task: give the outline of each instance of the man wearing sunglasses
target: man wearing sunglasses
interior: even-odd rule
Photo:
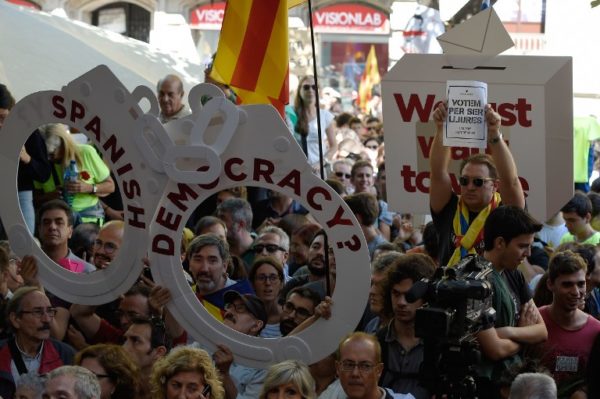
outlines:
[[[75,352],[73,348],[68,345],[50,338],[50,328],[56,313],[56,308],[52,307],[49,298],[37,287],[22,287],[17,290],[7,305],[6,314],[14,334],[10,339],[0,342],[0,397],[13,398],[16,384],[19,380],[21,375],[32,371],[44,374],[63,365],[72,363]]]
[[[459,169],[460,174],[456,177],[449,171],[451,148],[443,145],[443,124],[447,117],[447,103],[439,103],[433,114],[436,130],[429,156],[431,173],[430,196],[430,204],[433,220],[440,237],[440,265],[453,265],[470,253],[483,253],[483,226],[488,214],[499,205],[513,205],[524,209],[525,201],[522,188],[518,178],[517,169],[511,153],[500,132],[501,118],[488,104],[485,108],[485,114],[488,130],[488,146],[491,156],[476,154],[462,161]],[[457,189],[460,184],[460,195],[456,194],[453,189]]]
[[[283,266],[285,282],[289,281],[290,277],[288,272],[289,268],[288,264],[290,240],[287,234],[284,230],[276,226],[271,225],[263,228],[259,231],[258,236],[251,248],[255,257],[262,256],[272,256],[279,260]]]

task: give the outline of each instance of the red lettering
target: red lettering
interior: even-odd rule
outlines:
[[[420,192],[429,193],[429,183],[425,184],[426,179],[428,182],[430,178],[430,171],[417,172],[411,169],[411,165],[403,165],[402,169],[400,174],[403,179],[403,185],[406,192],[413,193],[418,191]]]
[[[73,100],[72,102],[71,111],[71,116],[70,118],[71,122],[76,122],[77,119],[82,119],[85,115],[85,109],[82,104],[79,103]]]
[[[168,236],[164,234],[158,234],[153,238],[152,245],[152,251],[157,253],[170,256],[174,255],[174,243],[173,239]],[[165,246],[160,246],[162,242]]]
[[[64,98],[60,96],[57,95],[52,97],[52,104],[55,108],[53,115],[58,118],[65,118],[67,114],[66,108],[65,108],[63,104],[64,102]]]
[[[456,160],[460,160],[468,158],[471,154],[471,149],[467,147],[452,147],[451,150],[451,159]]]
[[[407,105],[401,93],[394,93],[394,97],[403,121],[406,122],[412,122],[415,111],[418,115],[420,121],[425,123],[429,121],[431,113],[435,104],[435,95],[427,95],[425,104],[422,104],[418,94],[411,94]]]
[[[198,195],[189,185],[181,183],[177,184],[179,192],[178,193],[172,192],[167,195],[167,198],[179,209],[184,212],[187,210],[187,206],[185,206],[180,200],[188,201],[188,195],[193,199],[197,199]]]
[[[254,169],[253,180],[259,182],[261,175],[265,182],[273,184],[273,179],[272,181],[271,175],[274,171],[275,167],[271,161],[264,159],[257,158],[254,162]]]
[[[139,184],[136,180],[132,180],[128,182],[127,181],[123,181],[123,191],[128,199],[133,199],[136,195],[139,196],[141,195],[141,189]]]
[[[294,169],[280,181],[277,185],[283,188],[287,186],[293,189],[294,193],[299,196],[301,195],[300,186],[300,172]]]
[[[323,187],[317,186],[310,189],[307,193],[307,201],[310,206],[314,209],[319,211],[323,209],[322,205],[315,201],[316,194],[322,194],[326,201],[330,201],[332,198],[331,194]]]
[[[519,98],[516,106],[518,113],[518,121],[521,126],[526,127],[531,127],[532,124],[530,119],[528,119],[527,114],[527,112],[532,110],[532,105],[527,103],[526,99],[522,98]]]
[[[333,218],[326,223],[329,228],[332,228],[333,226],[342,225],[352,225],[352,221],[350,219],[346,219],[342,218],[344,211],[344,209],[340,205]]]
[[[403,165],[402,169],[400,174],[403,179],[404,187],[405,191],[410,192],[408,193],[413,193],[417,190],[415,186],[412,182],[414,177],[416,176],[416,172],[413,171],[410,165]]]
[[[86,124],[85,129],[94,133],[96,140],[96,141],[100,141],[100,119],[97,117],[99,116],[95,116]]]
[[[117,169],[117,175],[120,176],[132,170],[133,168],[131,164],[132,163],[127,163],[127,164]]]
[[[199,184],[198,186],[203,189],[207,190],[211,189],[215,187],[219,184],[219,177],[217,177],[213,182],[205,184]],[[201,166],[196,170],[201,171],[207,171],[209,170],[209,166],[207,165],[202,165],[204,166]]]
[[[177,230],[182,219],[182,216],[178,214],[173,218],[174,214],[171,212],[167,212],[163,205],[159,209],[156,220],[159,224],[165,227],[170,230],[175,231]]]
[[[419,147],[420,148],[425,159],[429,159],[432,144],[433,140],[433,137],[417,136],[417,139]]]
[[[107,151],[110,147],[110,158],[113,163],[117,163],[122,156],[125,152],[123,148],[121,147],[117,150],[116,148],[117,144],[117,140],[115,136],[116,135],[111,135],[108,139],[103,145],[104,150]]]
[[[140,229],[145,229],[145,224],[144,222],[139,220],[139,216],[144,214],[145,212],[143,208],[136,207],[129,205],[128,204],[127,209],[133,216],[133,219],[131,218],[128,219],[128,224],[133,227],[142,228]]]
[[[492,109],[496,110],[502,118],[502,126],[512,126],[518,123],[521,127],[531,127],[532,125],[531,119],[528,116],[528,111],[532,111],[532,105],[528,103],[525,98],[518,98],[516,104],[508,103],[502,103],[498,105],[495,103],[490,103]],[[516,115],[514,114],[516,109]]]
[[[517,119],[513,112],[514,108],[514,104],[505,103],[504,104],[500,104],[498,107],[498,113],[502,118],[503,119],[501,124],[504,126],[512,126],[516,124]]]
[[[232,169],[233,165],[243,165],[243,160],[239,158],[231,158],[226,161],[224,166],[224,170],[226,175],[230,180],[235,181],[242,181],[248,177],[245,173],[234,174],[233,170]]]

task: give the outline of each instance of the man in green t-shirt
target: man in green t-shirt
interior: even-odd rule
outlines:
[[[595,231],[590,224],[592,217],[592,205],[590,199],[583,193],[577,192],[573,197],[561,210],[569,232],[563,236],[560,242],[561,244],[574,241],[579,243],[586,244],[596,245],[600,243],[600,232]]]

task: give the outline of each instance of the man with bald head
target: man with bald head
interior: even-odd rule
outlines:
[[[190,110],[183,102],[184,93],[183,84],[181,80],[178,76],[169,74],[158,82],[157,87],[158,99],[161,112],[160,111],[159,119],[163,124],[176,119],[180,119],[192,113]]]
[[[117,255],[121,246],[122,242],[124,227],[124,222],[119,220],[114,220],[104,224],[100,230],[94,243],[93,262],[98,270],[106,268]]]

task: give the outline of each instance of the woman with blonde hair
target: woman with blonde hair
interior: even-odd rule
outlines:
[[[315,384],[314,380],[307,366],[302,362],[295,360],[288,360],[272,365],[268,370],[262,390],[258,399],[274,399],[282,397],[289,399],[316,399]]]
[[[154,365],[151,377],[151,382],[152,399],[178,399],[183,397],[187,399],[224,399],[224,389],[210,355],[205,351],[197,348],[187,347],[180,347],[174,349],[166,356],[157,361]]]
[[[75,365],[81,366],[89,370],[97,376],[101,389],[101,397],[97,399],[129,399],[142,398],[142,385],[139,367],[131,360],[125,351],[122,346],[110,344],[99,344],[86,347],[75,355]]]
[[[53,165],[51,177],[44,182],[34,182],[38,197],[38,206],[51,199],[62,198],[70,205],[75,217],[75,225],[81,223],[94,223],[102,225],[104,220],[104,210],[98,198],[106,196],[115,191],[115,185],[110,175],[110,170],[91,145],[76,143],[64,124],[51,124],[39,128],[45,141],[49,158]],[[76,181],[63,182],[65,172],[70,166],[71,161],[75,161],[78,171],[78,175]]]
[[[303,150],[307,156],[309,164],[314,167],[319,165],[319,147],[317,117],[317,86],[313,76],[307,75],[300,79],[294,103],[294,111],[297,117],[297,121],[294,128],[298,140]],[[329,111],[320,109],[320,120],[323,131],[323,153],[332,154],[336,149],[336,142],[334,128],[334,116]],[[330,159],[332,156],[326,156]]]

